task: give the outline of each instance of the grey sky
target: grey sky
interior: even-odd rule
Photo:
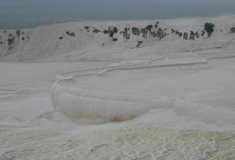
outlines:
[[[23,24],[31,26],[37,26],[37,25],[53,23],[77,20],[117,20],[140,19],[150,19],[171,18],[215,16],[235,14],[235,0],[0,0],[0,24],[2,24],[1,28],[4,28],[4,25],[9,26],[9,25],[13,26],[20,25],[23,27]]]

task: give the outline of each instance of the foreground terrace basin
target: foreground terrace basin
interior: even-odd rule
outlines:
[[[137,117],[147,112],[156,112],[169,111],[180,116],[186,117],[192,120],[198,120],[209,125],[213,125],[222,128],[224,127],[229,130],[233,130],[235,123],[235,111],[233,107],[235,95],[235,77],[233,73],[235,69],[233,57],[216,54],[211,55],[203,55],[192,57],[173,57],[165,59],[157,59],[142,63],[133,61],[131,66],[122,66],[114,65],[113,67],[82,72],[73,73],[73,76],[63,75],[58,75],[58,81],[53,85],[51,98],[54,109],[60,112],[72,119],[87,123],[104,123],[108,122],[129,120]],[[165,117],[167,121],[170,117]]]

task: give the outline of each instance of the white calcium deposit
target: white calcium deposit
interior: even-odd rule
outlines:
[[[15,30],[0,31],[0,91],[0,160],[29,160],[33,159],[38,160],[52,159],[111,160],[123,159],[130,160],[153,160],[157,159],[176,160],[198,159],[211,160],[220,159],[229,160],[235,159],[235,43],[235,33],[231,33],[231,28],[235,27],[234,16],[225,17],[165,20],[158,20],[158,25],[154,27],[157,21],[132,21],[78,22],[45,26],[41,26],[34,29],[20,30],[20,34]],[[153,27],[152,32],[157,31],[161,28],[166,34],[164,38],[154,37],[152,33],[134,35],[131,30],[134,26],[141,29],[151,24]],[[203,24],[211,21],[215,26],[212,36],[208,38],[206,33],[202,36]],[[190,34],[191,31],[200,33],[199,37],[192,40],[186,40],[174,33],[176,31]],[[113,38],[101,31],[111,27],[118,27],[118,32],[114,34]],[[123,36],[126,27],[130,38]],[[93,32],[96,28],[102,32]]]

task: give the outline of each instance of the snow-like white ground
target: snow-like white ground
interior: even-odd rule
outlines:
[[[3,56],[3,60],[0,64],[0,160],[18,159],[25,160],[36,159],[40,160],[49,159],[79,159],[83,160],[104,159],[129,159],[133,160],[172,159],[184,160],[189,159],[219,159],[230,160],[235,159],[235,59],[234,44],[235,34],[229,33],[235,16],[206,19],[164,20],[164,25],[186,30],[201,28],[199,24],[211,21],[217,26],[215,32],[210,39],[206,37],[191,41],[169,37],[162,41],[145,40],[140,48],[132,48],[136,43],[136,39],[120,42],[116,45],[112,43],[104,47],[98,46],[100,37],[92,41],[92,37],[86,37],[84,41],[93,43],[81,46],[68,53],[62,53],[66,48],[67,44],[60,53],[50,50],[51,41],[42,41],[41,49],[32,42],[27,46],[17,46],[12,54]],[[71,31],[78,24],[82,26],[88,25],[103,26],[98,22],[82,22],[76,23],[55,25],[55,30],[63,30],[59,26],[70,26]],[[146,25],[146,21],[132,22],[117,22],[121,27],[125,24],[134,25]],[[19,59],[22,47],[25,52],[21,54],[24,60],[35,60],[30,62],[3,62]],[[43,26],[42,31],[49,30],[54,26]],[[43,57],[39,57],[43,47],[49,53],[43,52]],[[39,33],[40,27],[30,32]],[[68,40],[68,45],[75,42]],[[107,27],[110,22],[104,22]]]

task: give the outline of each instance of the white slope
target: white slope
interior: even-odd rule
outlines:
[[[98,22],[94,21],[86,22],[75,22],[63,24],[50,25],[46,26],[41,26],[34,29],[10,30],[0,30],[0,59],[4,61],[28,61],[33,60],[64,59],[76,60],[80,59],[99,60],[118,60],[138,58],[147,59],[176,52],[184,53],[185,52],[192,52],[200,50],[221,49],[229,49],[233,43],[234,36],[229,33],[231,28],[234,27],[234,16],[226,16],[228,17],[207,18],[189,19],[145,21],[110,21]],[[159,41],[159,37],[154,37],[148,34],[146,38],[143,38],[143,34],[135,35],[131,31],[134,26],[140,30],[149,25],[153,25],[152,32],[156,32],[160,29],[164,31],[167,35]],[[184,40],[174,33],[173,34],[171,29],[177,30],[182,33],[188,33],[190,36],[190,31],[197,32],[201,36],[194,41],[190,40]],[[201,37],[202,30],[204,29],[203,25],[207,22],[212,22],[215,26],[215,32],[213,33],[211,38],[207,39],[206,33]],[[113,37],[118,39],[117,41],[113,41],[109,34],[104,34],[103,31],[110,29],[108,28],[117,27],[118,31]],[[127,27],[127,34],[130,34],[130,39],[126,39],[121,32],[125,31]],[[138,41],[143,41],[141,45],[137,48]],[[96,29],[101,32],[96,33],[92,32]],[[155,26],[156,22],[159,22],[157,29]],[[89,29],[85,29],[85,27],[89,27]]]
[[[143,28],[150,24],[154,25],[157,21],[82,22],[42,26],[33,29],[21,30],[20,36],[14,40],[9,51],[8,38],[10,32],[15,37],[17,37],[16,30],[0,31],[1,38],[0,53],[0,159],[40,159],[144,159],[148,160],[155,159],[235,159],[235,118],[235,78],[234,74],[235,48],[235,33],[230,33],[230,29],[234,26],[234,15],[226,17],[168,20],[159,20],[158,28],[166,28],[167,36],[161,39],[149,36],[145,38],[131,34],[129,41],[119,33],[114,35],[119,41],[114,41],[107,34],[91,32],[94,28],[102,30],[106,29],[110,26],[116,26],[120,30],[125,30],[125,27],[136,27]],[[215,24],[215,31],[209,39],[205,34],[194,40],[185,40],[172,33],[171,28],[180,32],[201,31],[205,22],[211,22]],[[93,28],[88,32],[84,27]],[[138,48],[138,41],[143,41]],[[73,31],[76,37],[71,36]],[[13,61],[23,61],[21,63]],[[70,35],[66,34],[68,30]]]

